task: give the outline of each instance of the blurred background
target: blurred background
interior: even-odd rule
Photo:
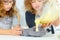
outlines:
[[[18,9],[19,15],[20,13],[20,25],[23,26],[28,26],[26,25],[25,16],[25,12],[24,8],[25,10],[24,5],[24,0],[16,0],[16,5]]]

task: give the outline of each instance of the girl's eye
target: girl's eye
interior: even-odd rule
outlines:
[[[9,1],[5,0],[4,3],[6,4],[13,3],[13,1]]]
[[[11,3],[13,3],[13,1],[8,2]]]
[[[44,0],[38,0],[38,2],[42,2]]]
[[[31,2],[34,3],[36,2]]]
[[[32,3],[35,3],[35,0],[33,0]]]
[[[4,3],[7,3],[9,1],[4,1]]]
[[[32,3],[35,3],[33,0]]]

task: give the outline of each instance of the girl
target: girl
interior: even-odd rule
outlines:
[[[49,0],[28,0],[30,1],[26,0],[25,1],[25,8],[27,9],[26,14],[26,20],[27,24],[29,27],[30,28],[34,27],[35,25],[35,19],[39,17],[40,17],[41,13],[42,15],[43,8],[47,2]],[[46,26],[44,25],[46,24],[42,25],[42,26]]]
[[[46,1],[44,0],[25,0],[25,4],[24,2],[25,6],[26,10],[27,9],[25,16],[26,16],[26,22],[29,27],[29,29],[23,30],[23,35],[25,36],[29,36],[40,37],[46,34],[46,31],[42,28],[40,26],[39,31],[40,32],[36,32],[35,29],[34,25],[35,26],[36,26],[35,23],[35,19],[40,17],[41,13],[42,13],[43,7],[47,2],[47,0]]]
[[[17,19],[16,20],[17,16],[16,15],[17,15],[17,12],[15,8],[15,0],[0,0],[0,35],[21,35],[22,34],[21,28],[19,27],[18,23],[16,23],[17,22]],[[14,25],[12,26],[12,25]],[[14,27],[13,26],[14,26]],[[12,28],[13,27],[13,28]]]
[[[35,19],[40,17],[43,11],[43,9],[47,9],[47,5],[46,4],[47,4],[47,1],[50,1],[50,0],[25,0],[25,7],[28,10],[26,11],[26,22],[27,22],[27,24],[29,26],[29,28],[31,28],[37,25],[35,25]],[[47,26],[50,25],[50,23],[47,24],[42,24],[42,27],[45,28]],[[54,22],[56,22],[58,19],[55,21],[54,22],[51,22],[53,25],[57,25],[59,23],[57,22],[57,24],[54,24]],[[45,6],[46,6],[46,7]]]

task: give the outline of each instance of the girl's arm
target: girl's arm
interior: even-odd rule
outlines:
[[[11,34],[11,30],[9,29],[10,30],[6,30],[0,29],[0,35],[10,35]]]
[[[55,26],[58,26],[60,23],[60,18],[59,18],[53,22],[45,24],[42,25],[42,28],[46,28],[48,26],[52,24]]]
[[[26,17],[26,22],[30,29],[31,28],[34,26],[35,26],[35,15],[28,11],[27,11],[25,15]]]
[[[60,23],[60,18],[59,18],[52,23],[54,26],[58,26]]]
[[[22,33],[22,29],[18,26],[17,26],[12,29],[7,29],[9,30],[4,29],[0,29],[0,35],[19,35],[19,37]]]

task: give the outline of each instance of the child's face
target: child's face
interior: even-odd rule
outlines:
[[[32,0],[32,4],[31,2],[33,9],[37,11],[42,9],[43,5],[43,0]]]
[[[5,11],[9,11],[11,8],[13,4],[13,0],[4,0],[3,5],[3,7]]]

